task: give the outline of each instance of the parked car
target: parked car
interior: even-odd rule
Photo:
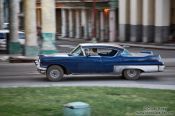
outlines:
[[[99,73],[97,74],[103,73],[101,74],[107,73],[122,74],[124,78],[130,80],[134,80],[139,79],[141,73],[144,72],[159,72],[164,70],[164,63],[161,58],[160,55],[154,55],[153,52],[149,51],[144,51],[140,53],[132,53],[130,52],[126,49],[120,46],[115,44],[105,43],[82,43],[84,44],[79,44],[73,51],[67,54],[63,53],[60,53],[52,55],[39,55],[38,59],[34,62],[37,66],[38,71],[43,74],[46,74],[46,77],[51,81],[59,81],[64,78],[64,74],[85,74]]]
[[[3,23],[3,29],[9,29],[9,23]]]
[[[0,46],[6,47],[4,46],[6,46],[6,42],[9,32],[9,30],[0,30]],[[20,31],[18,31],[19,35],[19,39],[18,39],[21,45],[24,45],[25,41],[25,36],[24,32]]]

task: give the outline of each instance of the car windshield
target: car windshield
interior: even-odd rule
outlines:
[[[73,51],[72,50],[70,54],[74,56],[82,56],[83,54],[82,50],[80,46],[76,47]]]

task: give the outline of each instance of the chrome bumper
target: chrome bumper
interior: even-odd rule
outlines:
[[[45,74],[46,70],[46,68],[41,67],[40,64],[40,60],[39,59],[35,61],[35,65],[37,66],[37,71],[42,74]]]
[[[159,65],[158,68],[159,73],[160,72],[164,71],[165,67],[165,65]]]

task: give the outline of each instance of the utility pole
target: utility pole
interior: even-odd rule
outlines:
[[[36,0],[24,0],[24,10],[25,22],[24,20],[25,24],[25,35],[26,39],[25,44],[25,55],[28,56],[37,56],[38,54],[39,49],[37,41],[37,35],[36,31],[37,33],[36,26]]]
[[[4,0],[0,0],[0,30],[3,29],[4,17]]]
[[[18,20],[19,9],[18,11],[19,4],[19,0],[10,0],[9,3],[10,1],[9,10],[9,16],[10,20],[9,18],[10,26],[10,37],[9,35],[10,39],[9,48],[9,53],[12,54],[18,54],[22,53],[22,49],[18,39],[19,39],[18,28],[19,27],[18,24],[19,23]]]
[[[43,37],[42,47],[40,53],[43,54],[50,54],[55,53],[57,52],[55,44],[56,27],[55,14],[55,0],[41,0],[42,12],[42,39]]]

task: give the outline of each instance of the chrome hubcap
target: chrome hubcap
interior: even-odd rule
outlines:
[[[137,74],[136,70],[132,69],[131,70],[127,70],[127,75],[132,78],[133,76],[134,78]]]
[[[50,71],[50,76],[53,78],[59,78],[60,74],[61,73],[57,70],[54,70]]]

